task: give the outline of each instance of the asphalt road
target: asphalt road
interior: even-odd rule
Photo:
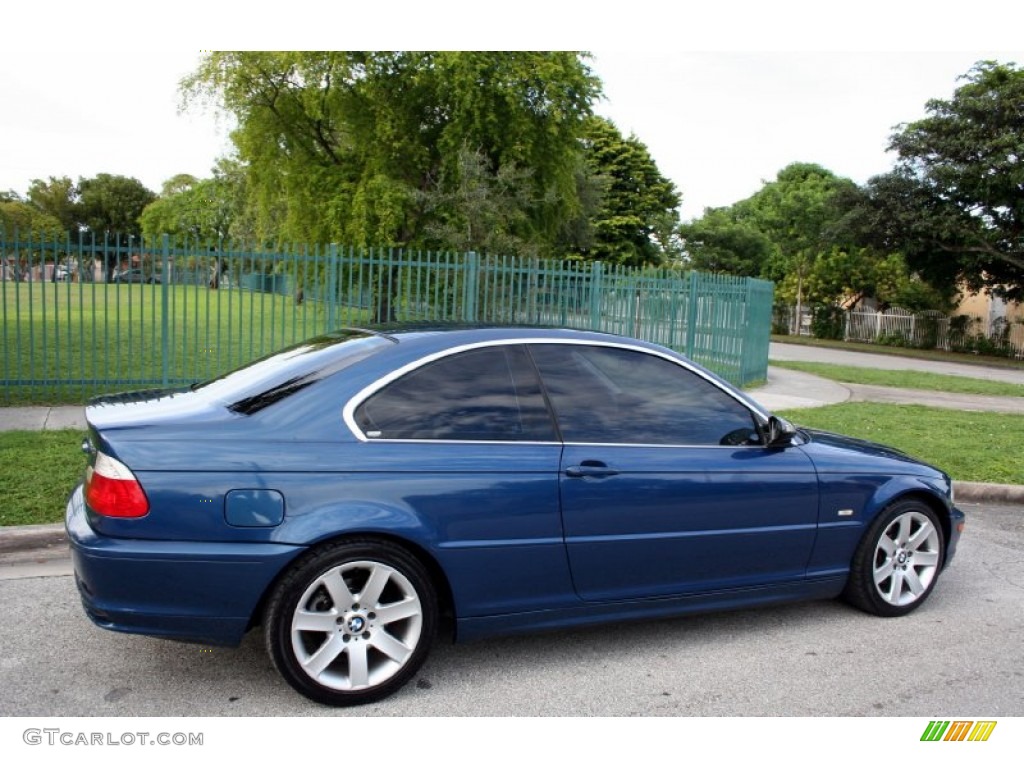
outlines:
[[[838,602],[820,602],[725,614],[629,624],[455,646],[440,644],[414,681],[388,701],[352,710],[335,710],[307,702],[281,681],[273,670],[257,635],[250,635],[239,649],[214,649],[107,632],[94,627],[83,615],[65,560],[58,552],[0,562],[0,716],[433,715],[860,716],[1024,716],[1024,506],[963,505],[970,516],[960,551],[924,607],[908,617],[887,620],[868,616]]]

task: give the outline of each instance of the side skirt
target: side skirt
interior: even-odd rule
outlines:
[[[840,595],[846,584],[846,574],[842,576],[810,580],[791,584],[677,597],[625,602],[581,605],[569,608],[457,619],[456,642],[466,642],[496,636],[580,627],[628,619],[651,619],[741,609],[802,601],[832,599]]]

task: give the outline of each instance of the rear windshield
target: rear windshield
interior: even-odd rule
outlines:
[[[325,377],[350,366],[395,342],[383,336],[363,331],[344,331],[307,340],[253,362],[215,379],[193,386],[193,391],[241,413],[253,413]]]

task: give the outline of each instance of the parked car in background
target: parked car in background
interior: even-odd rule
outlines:
[[[88,617],[109,630],[233,645],[258,626],[273,663],[290,685],[311,699],[333,705],[362,704],[387,696],[413,678],[441,625],[453,628],[455,640],[607,622],[624,634],[635,620],[844,595],[855,606],[882,617],[902,616],[924,604],[956,549],[965,517],[955,506],[949,476],[892,448],[793,426],[703,368],[667,348],[618,336],[562,329],[347,330],[303,342],[207,383],[184,389],[98,397],[88,407],[87,474],[68,502],[66,518],[78,587]]]
[[[159,273],[147,273],[139,268],[133,268],[115,273],[111,282],[120,283],[145,283],[154,284],[162,282]]]

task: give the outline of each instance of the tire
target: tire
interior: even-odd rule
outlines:
[[[849,579],[844,595],[849,602],[866,612],[885,617],[894,617],[908,614],[923,603],[934,588],[942,567],[944,548],[943,530],[936,513],[925,503],[913,500],[894,503],[880,514],[861,541],[854,555]]]
[[[264,640],[275,667],[292,687],[314,701],[337,707],[371,703],[389,696],[411,679],[427,656],[436,631],[438,612],[436,596],[425,567],[405,549],[385,541],[349,540],[322,546],[299,560],[275,586],[268,601],[264,624]]]

